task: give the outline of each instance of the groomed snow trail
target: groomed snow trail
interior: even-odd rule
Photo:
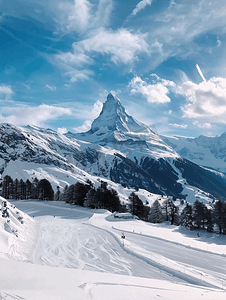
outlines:
[[[137,257],[132,256],[122,249],[122,248],[114,237],[109,233],[98,228],[85,224],[88,219],[74,220],[69,220],[61,219],[56,217],[48,216],[49,217],[38,218],[40,225],[40,238],[35,252],[34,262],[38,264],[58,267],[62,267],[94,271],[105,272],[109,273],[159,279],[163,279],[175,282],[183,282],[183,281],[153,266],[151,266]]]
[[[172,242],[159,240],[150,236],[143,236],[142,233],[138,234],[131,233],[136,226],[140,227],[144,223],[134,220],[124,222],[114,219],[109,212],[98,210],[94,210],[78,207],[71,207],[60,203],[28,202],[24,201],[17,203],[24,207],[24,211],[33,215],[39,227],[39,241],[37,245],[34,257],[34,263],[41,265],[56,267],[64,267],[68,268],[132,276],[165,280],[176,283],[177,282],[189,284],[195,284],[203,286],[213,286],[224,289],[226,286],[226,277],[221,265],[224,266],[224,257],[219,255],[197,251]],[[126,243],[123,249],[120,236],[124,226],[131,231],[126,233]],[[116,223],[120,227],[120,231],[115,229]],[[195,256],[199,262],[195,263]]]

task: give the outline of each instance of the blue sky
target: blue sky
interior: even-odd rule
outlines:
[[[193,0],[188,1],[182,0],[66,0],[0,0],[0,38],[1,42],[0,79],[0,122],[7,122],[19,125],[33,124],[38,126],[51,128],[63,132],[67,130],[72,132],[87,131],[91,123],[98,115],[109,91],[115,93],[130,115],[150,126],[154,124],[159,134],[191,136],[208,135],[219,135],[226,131],[226,4],[224,0],[207,1]]]

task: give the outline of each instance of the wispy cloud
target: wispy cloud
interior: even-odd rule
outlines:
[[[200,53],[212,51],[213,46],[198,43],[196,39],[207,32],[213,32],[217,30],[219,34],[224,33],[224,29],[226,25],[226,18],[222,15],[216,16],[216,11],[221,11],[225,6],[225,0],[219,0],[214,2],[210,1],[207,6],[205,1],[201,0],[195,0],[187,1],[179,0],[177,1],[171,1],[171,3],[167,9],[163,9],[161,13],[152,17],[149,34],[148,39],[150,41],[150,46],[157,41],[162,45],[161,52],[150,52],[152,58],[150,62],[152,69],[170,57],[180,56],[181,57],[187,57],[192,56],[200,52]],[[215,48],[219,47],[220,42],[216,42]]]
[[[185,129],[189,126],[188,125],[184,124],[179,124],[175,123],[171,124],[173,123],[169,124],[171,126],[175,128],[178,128]]]
[[[196,121],[193,122],[193,125],[197,126],[198,128],[205,129],[210,129],[214,127],[215,126],[210,123],[200,123],[200,122],[196,120]]]
[[[10,99],[11,95],[14,93],[10,85],[1,85],[0,88],[0,97],[4,97],[6,99]]]
[[[96,5],[90,1],[86,0],[74,0],[73,3],[68,1],[59,1],[58,6],[54,9],[56,16],[55,21],[58,25],[62,31],[71,32],[76,32],[80,34],[84,34],[90,30],[92,30],[107,26],[113,7],[113,0],[99,0],[98,5]],[[56,6],[56,2],[52,5]]]
[[[153,1],[154,0],[143,0],[139,2],[136,6],[132,13],[133,16],[134,14],[134,16],[139,12],[144,9],[147,5],[151,5]]]
[[[0,112],[0,122],[6,122],[11,123],[15,125],[26,125],[30,124],[38,126],[44,126],[47,121],[56,119],[64,115],[70,115],[72,114],[71,110],[66,108],[58,107],[43,104],[37,107],[24,106],[22,107],[18,106],[12,107],[3,107]]]
[[[56,89],[56,87],[55,86],[51,86],[47,84],[46,85],[45,87],[47,87],[45,88],[51,91],[55,91]]]
[[[133,94],[137,94],[137,93],[141,94],[146,98],[149,103],[166,103],[171,101],[171,99],[167,96],[170,92],[169,88],[167,87],[172,87],[176,84],[175,83],[171,81],[162,79],[160,78],[156,75],[152,75],[152,77],[158,82],[156,82],[152,84],[148,84],[148,83],[137,76],[132,79],[129,84],[129,86],[131,89],[131,93]]]
[[[128,30],[124,29],[120,29],[115,31],[111,30],[107,30],[101,29],[98,33],[93,36],[89,38],[73,44],[74,51],[82,53],[91,53],[96,54],[94,53],[105,55],[109,55],[111,60],[116,64],[121,63],[125,63],[125,64],[133,62],[133,61],[139,53],[148,52],[148,45],[145,40],[146,36],[145,34],[137,33],[133,33]]]
[[[92,31],[92,36],[72,44],[73,52],[60,53],[49,58],[51,62],[55,64],[63,70],[65,76],[70,77],[70,82],[89,80],[95,73],[88,67],[95,64],[95,60],[100,54],[105,59],[105,63],[113,62],[115,65],[132,63],[137,60],[139,55],[143,53],[148,53],[148,45],[145,40],[146,35],[139,33],[133,33],[125,29],[115,30],[117,31],[103,29],[93,32]]]
[[[74,0],[74,4],[68,1],[61,2],[59,5],[59,11],[61,12],[60,16],[60,20],[62,27],[64,27],[67,31],[71,31],[84,32],[89,26],[90,15],[91,5],[89,1],[85,0]]]

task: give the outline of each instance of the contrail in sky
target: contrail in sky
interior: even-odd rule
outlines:
[[[200,75],[204,82],[206,82],[206,80],[198,64],[196,64],[196,67]]]

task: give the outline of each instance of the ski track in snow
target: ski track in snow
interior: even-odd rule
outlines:
[[[171,281],[175,281],[172,275],[165,272],[153,266],[148,265],[146,262],[142,261],[137,257],[131,256],[131,253],[127,253],[119,244],[115,237],[109,232],[104,231],[100,228],[94,227],[86,224],[76,220],[66,220],[50,217],[48,218],[40,219],[40,238],[35,255],[34,262],[39,264],[57,267],[63,267],[111,273],[116,274],[153,278],[166,279]],[[182,280],[176,278],[176,281],[182,281]]]
[[[178,283],[186,285],[195,285],[205,287],[216,287],[222,289],[226,289],[225,260],[224,256],[195,249],[159,238],[143,235],[140,233],[129,232],[123,229],[123,224],[132,229],[135,224],[141,225],[140,221],[128,221],[124,223],[119,221],[120,229],[115,228],[115,223],[107,221],[109,214],[104,211],[100,211],[85,209],[78,207],[62,207],[57,203],[48,204],[31,202],[29,206],[25,200],[14,204],[21,209],[20,205],[27,209],[24,210],[35,216],[36,224],[39,228],[39,237],[35,251],[33,254],[33,261],[31,261],[31,251],[34,250],[34,241],[37,241],[37,235],[28,247],[27,253],[20,257],[22,250],[25,245],[19,244],[10,249],[11,258],[21,261],[32,262],[36,264],[61,268],[67,268],[131,276],[154,279],[165,280],[172,283]],[[115,283],[93,282],[85,282],[79,286],[85,293],[88,299],[97,299],[93,295],[93,290],[97,291],[102,286],[114,286]],[[21,297],[2,293],[0,299],[22,299],[26,299]],[[122,247],[122,243],[120,237],[122,231],[126,233],[125,247]],[[135,286],[134,284],[133,288],[140,289],[146,289],[150,287],[146,286]],[[116,284],[121,289],[127,286],[119,283]],[[37,233],[37,229],[33,229],[33,233]]]

